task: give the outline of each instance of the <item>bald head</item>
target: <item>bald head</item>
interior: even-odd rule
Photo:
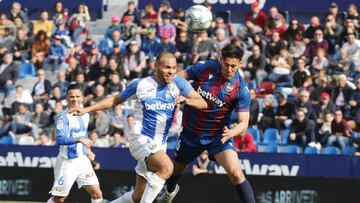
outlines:
[[[167,52],[163,52],[159,54],[156,58],[156,63],[161,64],[159,63],[163,64],[164,63],[164,59],[165,60],[175,59],[176,61],[176,57],[171,53]]]

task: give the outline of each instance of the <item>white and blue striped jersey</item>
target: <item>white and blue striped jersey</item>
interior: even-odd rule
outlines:
[[[192,88],[188,81],[180,77],[174,77],[173,82],[169,84],[161,85],[153,78],[150,76],[140,79],[136,79],[130,83],[128,87],[119,95],[122,100],[125,100],[133,96],[135,97],[136,101],[134,118],[135,124],[133,131],[133,133],[148,136],[157,142],[166,143],[167,135],[173,119],[175,111],[175,98],[180,95],[187,96],[192,89]]]
[[[81,116],[73,116],[71,113],[70,115],[66,109],[60,113],[56,119],[56,140],[58,145],[60,145],[59,154],[62,158],[69,159],[75,158],[86,155],[86,146],[82,143],[76,141],[80,138],[88,138],[87,130],[89,121],[89,114],[85,114]]]

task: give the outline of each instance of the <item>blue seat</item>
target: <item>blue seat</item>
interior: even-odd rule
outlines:
[[[293,153],[295,154],[300,153],[300,149],[299,146],[295,145],[287,145],[286,147],[285,145],[284,152],[285,153]]]
[[[254,142],[258,143],[260,140],[260,131],[256,128],[249,128],[248,127],[247,132],[251,134],[254,140]]]
[[[288,128],[286,128],[282,130],[282,139],[281,137],[282,141],[281,139],[281,144],[287,144],[288,142],[288,138],[290,134],[290,129]]]
[[[346,146],[343,152],[344,155],[354,155],[356,151],[356,149],[354,147],[350,146]]]
[[[332,146],[327,146],[329,147],[325,147],[323,150],[323,153],[321,154],[334,155],[340,155],[341,153],[340,149],[336,147]]]
[[[8,144],[6,145],[14,144],[13,139],[9,136],[3,136],[0,140],[0,144]]]
[[[266,129],[263,136],[264,136],[264,140],[263,143],[266,144],[274,144],[278,143],[277,136],[278,138],[278,132],[276,128],[269,128],[267,129]]]
[[[270,144],[265,147],[265,152],[270,153],[277,153],[278,151],[278,147],[276,145]]]
[[[315,147],[313,147],[307,146],[304,151],[305,154],[319,154],[319,150]]]
[[[35,68],[33,64],[29,63],[24,63],[20,65],[19,73],[19,77],[22,78],[24,78],[28,76],[35,76],[36,74]]]

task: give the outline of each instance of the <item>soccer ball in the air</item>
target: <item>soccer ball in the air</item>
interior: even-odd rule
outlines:
[[[204,6],[200,5],[195,5],[186,10],[185,19],[185,21],[191,31],[198,32],[203,31],[209,28],[211,24],[213,19],[212,14],[209,9]]]

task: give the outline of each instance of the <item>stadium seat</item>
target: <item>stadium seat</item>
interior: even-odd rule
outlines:
[[[323,150],[322,154],[333,155],[340,155],[341,153],[340,149],[336,147],[332,146],[327,146],[329,147],[325,147]]]
[[[258,143],[259,141],[260,143],[260,131],[256,128],[248,128],[247,131],[248,132],[251,134],[254,140],[254,142]]]
[[[3,136],[0,140],[0,144],[4,144],[9,145],[10,144],[14,144],[14,143],[13,139],[9,136]]]
[[[24,78],[28,76],[35,76],[36,74],[35,68],[33,64],[29,63],[24,63],[20,65],[19,76],[20,78]]]
[[[18,145],[34,145],[35,141],[33,137],[28,135],[22,135],[18,140]]]
[[[279,144],[287,144],[288,142],[288,138],[290,134],[290,129],[288,128],[284,129],[282,131],[282,137],[280,142],[282,142]]]
[[[285,153],[291,153],[295,154],[300,153],[300,147],[296,145],[287,145],[286,147],[285,145],[284,152]]]
[[[315,147],[313,147],[307,146],[304,151],[305,154],[319,154],[319,150]]]
[[[265,152],[268,153],[277,153],[278,151],[278,147],[276,145],[270,144],[265,147]]]
[[[265,130],[264,135],[263,134],[264,139],[263,143],[266,144],[273,144],[278,143],[278,138],[277,140],[278,134],[278,132],[276,128],[269,128]]]
[[[356,151],[356,149],[354,147],[350,146],[346,146],[343,152],[344,155],[354,155]]]

